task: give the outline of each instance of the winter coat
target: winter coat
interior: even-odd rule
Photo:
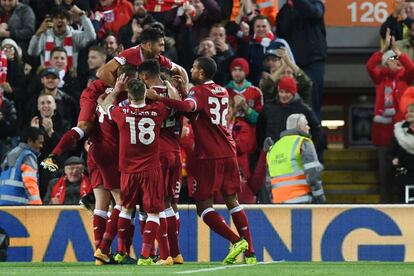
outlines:
[[[381,62],[383,53],[379,51],[371,56],[366,65],[366,68],[369,74],[376,86],[376,97],[374,115],[374,121],[372,127],[372,142],[376,145],[390,145],[393,133],[393,124],[403,119],[403,114],[398,110],[399,100],[407,87],[414,79],[414,64],[406,54],[401,54],[399,59],[403,67],[399,71],[391,72],[386,66],[378,67]],[[389,99],[392,103],[386,102],[387,91],[390,95]],[[392,89],[392,91],[387,90]]]
[[[407,175],[414,176],[414,131],[410,127],[409,123],[406,121],[402,121],[394,124],[394,135],[392,143],[391,152],[393,158],[399,158],[399,166],[403,167],[407,169]]]

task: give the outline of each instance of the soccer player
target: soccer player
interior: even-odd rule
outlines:
[[[149,265],[153,264],[150,254],[159,225],[159,213],[164,210],[164,200],[163,179],[159,155],[159,136],[161,125],[170,114],[164,104],[156,102],[147,106],[145,102],[146,85],[140,80],[132,79],[127,82],[125,76],[121,75],[117,80],[114,91],[103,101],[102,106],[117,125],[119,132],[119,168],[121,172],[121,177],[120,181],[122,208],[118,221],[118,252],[115,258],[121,262],[126,252],[126,240],[131,221],[131,214],[138,202],[148,216],[143,233],[141,255],[138,261],[138,265]],[[126,86],[129,103],[126,107],[115,106],[111,105],[125,85]],[[94,254],[95,258],[106,263],[110,262],[109,253],[109,248],[99,247]]]
[[[93,223],[95,243],[96,248],[100,247],[109,248],[116,233],[119,214],[121,210],[120,183],[120,174],[118,168],[118,129],[114,122],[109,118],[100,105],[96,112],[96,116],[94,130],[91,134],[89,139],[91,143],[88,154],[88,166],[96,202],[95,206]],[[131,79],[137,78],[136,66],[127,65],[120,68],[119,73],[123,73]],[[135,227],[132,222],[128,231],[128,241],[132,241],[133,232]],[[107,218],[108,208],[113,197],[115,205],[109,218]],[[129,252],[130,244],[126,246],[127,258],[124,258],[123,262],[130,261]],[[123,98],[119,96],[118,102],[126,98],[126,92]],[[95,265],[103,265],[101,261],[97,260]]]
[[[148,98],[162,102],[178,111],[191,113],[190,118],[194,133],[195,145],[195,154],[198,158],[195,162],[196,171],[195,176],[196,183],[193,189],[193,197],[196,201],[197,213],[211,229],[232,243],[230,250],[223,262],[225,264],[233,264],[239,254],[245,251],[245,261],[250,264],[256,262],[247,216],[237,200],[237,193],[240,189],[240,181],[239,168],[237,162],[235,144],[227,127],[226,116],[228,112],[229,97],[226,89],[214,83],[212,79],[217,70],[217,65],[213,59],[206,57],[199,57],[194,62],[191,70],[192,80],[197,85],[190,89],[188,96],[184,101],[175,100],[160,96],[152,92],[147,94]],[[214,197],[216,193],[221,193],[238,231],[239,235],[235,234],[220,215],[213,208]]]
[[[176,214],[177,210],[177,204],[181,186],[181,162],[179,140],[178,131],[176,131],[180,119],[175,112],[171,112],[170,116],[166,120],[161,127],[160,138],[160,158],[164,178],[165,210],[160,213],[160,226],[157,238],[160,250],[160,259],[157,264],[169,265],[174,263],[179,264],[183,264],[183,258],[180,253],[178,241],[178,230]],[[168,93],[166,83],[160,78],[160,66],[157,60],[153,59],[144,61],[138,68],[139,78],[144,81],[147,87],[154,90],[158,94],[164,97],[168,97]],[[172,88],[169,82],[167,85]]]
[[[116,74],[118,67],[127,63],[138,66],[146,59],[157,59],[160,65],[169,69],[183,78],[186,84],[188,84],[188,77],[185,69],[173,62],[161,54],[165,49],[164,34],[159,28],[147,28],[142,31],[140,38],[141,42],[140,45],[127,49],[122,52],[100,68],[97,73],[97,77],[109,85],[113,86],[115,82]]]

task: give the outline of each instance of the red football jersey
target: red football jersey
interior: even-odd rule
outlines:
[[[142,53],[140,44],[139,46],[132,47],[121,52],[118,56],[114,58],[119,64],[124,65],[127,63],[132,65],[139,66],[145,59]],[[171,60],[166,57],[162,55],[160,55],[155,59],[157,59],[161,67],[164,67],[171,70],[175,67]]]
[[[99,80],[92,81],[82,92],[80,99],[80,112],[79,116],[78,121],[88,121],[93,122],[95,118],[95,113],[97,105],[97,99],[101,94],[105,93],[106,89],[111,88],[102,81],[98,79]]]
[[[159,136],[161,125],[168,116],[170,114],[164,104],[157,102],[149,105],[136,106],[128,105],[125,107],[113,106],[108,110],[112,119],[117,125],[119,133],[119,168],[121,172],[130,173],[135,173],[156,168],[160,166],[159,149]]]
[[[179,139],[179,129],[178,131],[179,123],[179,119],[177,118],[177,114],[173,109],[170,114],[167,118],[162,125],[160,135],[160,152],[166,152],[173,151],[180,152]],[[153,89],[160,95],[164,97],[168,97],[167,86],[152,86]]]
[[[236,156],[236,149],[234,141],[228,128],[227,127],[227,119],[229,99],[227,90],[223,87],[216,84],[212,81],[208,81],[201,85],[194,86],[190,91],[186,101],[192,101],[195,103],[194,114],[191,114],[190,119],[194,133],[195,143],[195,147],[194,151],[196,156],[200,159],[215,159]]]

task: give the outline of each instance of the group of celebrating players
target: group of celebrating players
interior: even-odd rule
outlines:
[[[84,136],[88,136],[91,142],[87,162],[96,202],[93,219],[96,264],[124,263],[131,259],[129,253],[135,228],[133,217],[138,204],[142,246],[137,265],[150,265],[156,263],[162,265],[182,264],[184,261],[179,249],[178,235],[180,226],[177,205],[181,184],[181,164],[179,140],[183,115],[189,119],[194,133],[194,181],[192,193],[200,217],[212,230],[232,243],[223,264],[234,264],[237,256],[243,253],[245,262],[253,265],[256,261],[247,216],[237,200],[237,194],[240,189],[240,177],[235,144],[227,125],[227,116],[229,104],[229,96],[227,90],[211,81],[218,68],[213,58],[201,57],[196,59],[191,70],[191,77],[194,87],[187,91],[189,81],[185,70],[162,55],[164,48],[164,34],[157,28],[148,28],[142,32],[140,45],[127,49],[103,66],[97,73],[98,79],[90,83],[81,95],[80,102],[81,109],[77,126],[66,132],[48,158],[41,162],[43,166],[52,171],[58,169],[56,158],[69,150]],[[214,197],[218,194],[222,195],[238,233],[234,232],[213,207]],[[173,75],[170,82],[161,77],[160,67],[168,69]],[[116,233],[118,238],[117,253],[113,256],[109,250]],[[157,239],[160,258],[155,262],[156,251],[154,243]],[[112,199],[116,202],[108,218],[107,214]]]

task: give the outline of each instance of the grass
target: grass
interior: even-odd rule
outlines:
[[[135,265],[116,265],[96,266],[92,263],[66,263],[62,262],[58,263],[9,263],[0,263],[0,275],[19,275],[32,276],[55,275],[80,275],[84,276],[95,275],[103,276],[108,275],[216,275],[234,275],[241,276],[246,275],[250,276],[259,275],[281,275],[285,276],[294,275],[364,275],[362,276],[377,275],[383,276],[390,275],[414,275],[414,263],[378,262],[340,262],[336,263],[330,262],[286,262],[260,263],[256,265],[241,265],[225,266],[219,263],[188,263],[166,267],[157,266],[139,267]]]

